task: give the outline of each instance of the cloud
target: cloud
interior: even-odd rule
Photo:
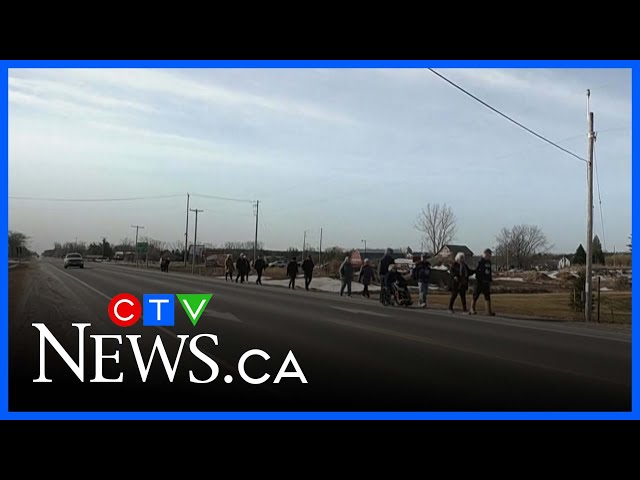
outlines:
[[[569,77],[560,78],[558,70],[540,69],[499,69],[443,68],[435,70],[463,88],[471,90],[471,93],[477,93],[477,89],[483,89],[494,90],[502,95],[509,93],[529,98],[537,98],[551,102],[551,106],[557,110],[559,105],[574,109],[586,109],[586,89],[590,86]],[[610,95],[604,92],[599,92],[597,100],[597,113],[620,119],[629,120],[631,113],[631,109],[629,99]],[[427,81],[436,81],[446,85],[442,80],[438,78],[426,68],[414,69],[377,69],[378,74],[401,81],[412,83],[421,83]]]
[[[144,69],[58,69],[38,72],[60,82],[64,85],[52,88],[66,91],[70,88],[63,84],[71,80],[90,83],[95,86],[107,86],[121,90],[136,90],[144,94],[155,93],[171,99],[199,102],[214,106],[251,107],[292,116],[304,117],[326,122],[345,125],[358,125],[357,120],[344,113],[328,109],[316,104],[297,99],[252,93],[220,85],[193,80],[181,75],[159,70]],[[89,98],[95,101],[100,101],[112,106],[117,100],[113,98]],[[134,103],[128,106],[141,106]],[[51,80],[47,84],[51,88]]]
[[[90,105],[101,108],[114,109],[129,109],[151,113],[157,110],[149,105],[129,100],[125,100],[110,96],[89,91],[86,86],[48,80],[40,78],[34,78],[30,79],[11,76],[9,78],[9,89],[15,93],[19,92],[43,99],[51,99],[57,97],[61,97],[67,100],[83,106]]]

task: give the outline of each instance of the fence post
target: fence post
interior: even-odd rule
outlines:
[[[597,322],[600,323],[600,306],[601,282],[601,278],[602,277],[598,276],[598,303],[597,318]]]

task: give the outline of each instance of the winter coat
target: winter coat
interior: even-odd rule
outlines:
[[[465,263],[461,264],[457,262],[454,262],[450,269],[450,273],[452,282],[451,286],[452,290],[467,290],[469,286],[469,276],[474,273]]]
[[[492,274],[491,261],[487,259],[481,258],[478,263],[476,270],[476,280],[480,283],[492,283]]]
[[[416,264],[413,273],[413,278],[417,281],[421,283],[428,283],[430,278],[431,270],[431,266],[429,262],[425,261],[421,261]]]
[[[340,278],[344,281],[349,281],[349,282],[353,280],[353,267],[351,263],[346,261],[341,264],[339,271],[340,274]]]
[[[298,273],[298,265],[296,261],[290,261],[287,266],[287,276],[289,277],[293,277],[297,275]]]
[[[250,262],[248,258],[245,258],[243,263],[244,273],[248,275],[251,269],[251,265]]]
[[[304,260],[301,267],[304,273],[308,275],[312,273],[314,268],[314,264],[312,260],[311,259],[308,259]]]
[[[389,266],[394,263],[395,263],[395,261],[391,255],[385,255],[380,262],[379,269],[379,274],[382,276],[387,274],[389,270]]]
[[[225,268],[226,272],[231,273],[235,272],[234,271],[234,265],[233,261],[231,257],[230,257],[225,260]]]
[[[236,268],[239,273],[242,273],[244,270],[244,261],[242,257],[239,257],[236,261]]]
[[[257,272],[259,272],[263,271],[266,267],[266,263],[264,259],[260,259],[259,257],[254,263],[254,267]]]
[[[359,282],[360,282],[364,285],[370,285],[372,282],[374,278],[375,274],[373,267],[369,265],[364,265],[361,269],[359,273]]]

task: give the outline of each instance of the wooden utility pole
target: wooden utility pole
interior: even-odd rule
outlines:
[[[187,264],[188,252],[188,225],[189,215],[190,207],[189,209],[190,199],[190,195],[191,194],[187,193],[186,215],[185,239],[184,258],[184,267],[186,268]]]
[[[203,210],[195,209],[191,209],[191,211],[195,212],[195,216],[194,237],[194,242],[193,246],[194,250],[192,257],[192,274],[194,273],[195,269],[196,250],[197,246],[197,232],[198,218],[198,214],[199,212],[203,212]]]
[[[256,218],[255,231],[253,259],[254,265],[257,258],[257,250],[258,228],[259,208],[259,201],[256,201]]]
[[[593,163],[595,136],[594,127],[594,115],[588,107],[588,151],[587,174],[588,199],[587,212],[587,240],[586,257],[585,306],[585,321],[590,322],[592,318],[592,261],[593,215]],[[587,99],[589,103],[590,90],[587,90]]]

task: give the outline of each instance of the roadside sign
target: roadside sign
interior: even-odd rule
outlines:
[[[137,246],[138,253],[139,252],[146,252],[148,249],[148,243],[146,242],[139,242]]]

